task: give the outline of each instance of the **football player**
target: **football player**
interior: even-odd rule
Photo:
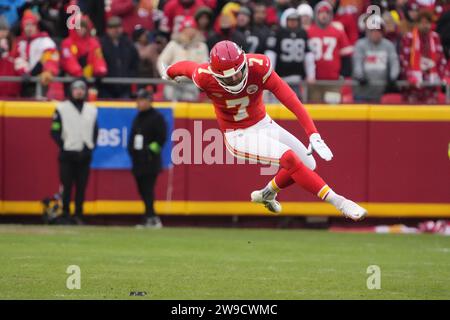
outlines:
[[[333,154],[321,137],[311,118],[302,104],[290,87],[272,69],[270,58],[261,54],[247,54],[232,41],[221,41],[211,49],[209,63],[198,64],[190,61],[180,61],[168,67],[162,78],[178,81],[183,77],[189,77],[199,89],[203,90],[213,103],[219,125],[224,134],[226,148],[236,157],[248,159],[261,163],[278,165],[280,169],[274,178],[263,189],[251,192],[251,201],[264,204],[270,211],[277,213],[281,212],[281,205],[276,199],[278,191],[295,183],[333,205],[346,217],[357,221],[363,219],[367,214],[366,210],[354,202],[334,192],[314,170],[317,165],[311,152],[315,151],[319,156],[327,161],[332,160]],[[309,138],[310,145],[307,149],[300,141],[270,118],[266,112],[263,100],[263,90],[270,90],[280,102],[293,112]]]

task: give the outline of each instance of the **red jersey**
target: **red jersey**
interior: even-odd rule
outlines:
[[[313,24],[308,30],[308,44],[315,57],[316,67],[316,79],[321,80],[335,80],[339,79],[341,68],[341,57],[351,55],[353,51],[353,47],[349,43],[349,41],[344,31],[337,29],[331,25],[330,25],[324,29],[318,27],[317,25]]]
[[[4,55],[0,55],[0,75],[5,76],[18,76],[19,74],[14,67],[14,59],[7,53],[2,54]],[[0,98],[13,97],[19,97],[21,90],[21,82],[3,82],[0,86]]]
[[[11,55],[15,60],[15,69],[20,74],[34,74],[34,70],[40,70],[42,66],[42,71],[50,71],[55,77],[59,72],[60,57],[56,45],[46,32],[41,32],[31,37],[27,37],[23,35],[17,38],[13,49]]]
[[[221,130],[247,128],[255,124],[264,118],[266,114],[266,110],[263,101],[263,90],[267,89],[273,93],[278,99],[284,105],[295,114],[308,136],[313,133],[317,132],[317,129],[300,101],[290,87],[273,71],[270,60],[267,56],[260,54],[246,54],[248,73],[248,80],[242,91],[238,94],[234,94],[227,91],[220,85],[209,70],[209,63],[197,64],[190,61],[180,61],[170,66],[167,70],[167,75],[173,79],[179,76],[185,76],[191,78],[196,86],[207,94],[213,103],[218,122]]]
[[[358,39],[359,37],[359,31],[357,22],[358,18],[358,16],[351,14],[343,13],[345,14],[339,14],[335,15],[333,21],[335,21],[343,25],[343,30],[345,33],[349,41],[350,45],[354,45]]]
[[[124,32],[127,33],[131,39],[136,26],[139,25],[144,29],[149,30],[153,30],[154,28],[153,13],[151,7],[151,2],[148,6],[142,1],[138,4],[136,4],[136,1],[130,0],[113,0],[111,3],[110,10],[108,13],[109,17],[114,16],[118,16],[122,18],[122,24]]]
[[[83,77],[90,78],[94,76],[99,77],[103,76],[107,74],[107,65],[103,55],[99,41],[96,37],[90,36],[80,37],[75,30],[69,30],[69,36],[61,42],[61,68],[70,75],[76,77]]]
[[[195,85],[200,89],[204,91],[211,100],[214,106],[219,125],[222,130],[231,129],[245,128],[253,125],[264,118],[266,113],[262,98],[263,91],[265,82],[272,72],[270,61],[266,56],[257,54],[246,54],[248,73],[248,77],[247,84],[241,92],[237,94],[230,93],[220,86],[208,69],[208,63],[199,65],[193,74],[192,79]]]
[[[204,0],[195,0],[193,4],[189,7],[185,7],[181,4],[179,0],[169,0],[164,6],[163,12],[164,16],[161,22],[160,29],[167,32],[174,33],[178,33],[182,22],[188,17],[194,17],[198,9],[205,5]]]

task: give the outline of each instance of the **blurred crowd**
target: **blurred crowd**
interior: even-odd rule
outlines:
[[[399,103],[442,103],[444,86],[450,78],[450,0],[239,0],[233,1],[211,0],[0,0],[0,76],[21,76],[22,82],[0,82],[0,98],[30,98],[36,95],[36,86],[29,77],[37,77],[48,99],[63,99],[68,88],[53,79],[59,76],[69,76],[84,79],[90,84],[92,97],[104,99],[131,99],[142,85],[116,84],[103,83],[102,78],[159,78],[165,66],[186,59],[202,63],[208,61],[209,49],[220,40],[232,40],[250,53],[261,53],[269,56],[275,69],[291,86],[300,97],[308,95],[308,102],[329,103],[352,102],[389,103],[389,99]],[[157,99],[196,101],[205,99],[195,86],[188,83],[178,87],[159,84],[150,86]],[[343,84],[342,79],[353,79],[352,85]]]

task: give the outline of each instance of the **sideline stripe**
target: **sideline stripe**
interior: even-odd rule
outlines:
[[[0,101],[3,105],[2,109],[3,113],[0,114],[5,117],[28,118],[49,118],[53,115],[57,102],[18,101]],[[176,109],[174,103],[162,102],[154,102],[154,108],[173,108],[175,118],[186,118],[188,108],[187,107],[186,103],[177,103]],[[136,104],[132,101],[126,102],[117,102],[106,101],[92,103],[99,108],[116,108],[121,109],[136,108]]]
[[[155,210],[162,215],[258,215],[278,216],[269,213],[262,205],[244,201],[155,201]],[[450,203],[365,203],[359,203],[369,211],[369,217],[435,217],[450,218]],[[140,201],[115,201],[99,200],[85,202],[85,213],[90,214],[143,214],[144,210],[144,204]],[[283,202],[283,213],[280,215],[299,216],[307,215],[318,216],[342,216],[332,205],[322,202]],[[38,215],[42,214],[42,204],[38,201],[0,201],[0,208],[3,208],[2,215],[9,214]]]
[[[239,157],[242,157],[249,160],[254,160],[258,161],[260,160],[265,162],[269,162],[277,164],[279,164],[279,159],[272,158],[263,156],[250,154],[251,153],[242,152],[233,148],[228,142],[226,138],[227,137],[224,137],[224,141],[227,148],[231,153]]]
[[[225,143],[231,153],[239,157],[242,157],[249,160],[254,160],[258,161],[260,160],[264,162],[270,162],[279,164],[279,160],[277,159],[265,157],[248,153],[241,152],[233,148],[226,142]],[[226,141],[225,138],[224,141]]]
[[[450,107],[445,105],[437,106],[426,106],[420,105],[416,106],[400,105],[319,105],[307,105],[306,108],[314,120],[331,121],[426,121],[446,122],[450,121]],[[16,101],[3,101],[3,117],[47,118],[52,116],[55,108],[56,102]],[[154,102],[155,108],[173,108],[175,118],[200,119],[216,119],[214,107],[208,103],[195,103],[179,102],[175,103],[167,102]],[[295,115],[282,105],[276,104],[266,104],[268,114],[275,120],[296,120]],[[107,101],[103,102],[94,102],[97,107],[119,108],[134,108],[135,104],[131,101],[127,102],[114,102]]]
[[[327,194],[330,189],[331,188],[327,185],[323,186],[325,187],[322,187],[318,194],[318,197],[322,199],[324,199],[324,198]]]
[[[271,183],[271,186],[274,191],[278,193],[279,192],[281,191],[281,188],[277,186],[279,185],[276,184],[275,178],[273,178],[270,183]]]

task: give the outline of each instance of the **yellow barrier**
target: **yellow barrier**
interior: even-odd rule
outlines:
[[[164,215],[264,215],[274,217],[281,215],[276,215],[270,214],[259,205],[250,202],[236,201],[155,201],[155,208],[158,213]],[[450,217],[450,204],[426,203],[360,203],[368,209],[370,217],[427,217],[446,218]],[[114,201],[99,200],[85,202],[85,213],[89,215],[119,214],[124,215],[143,214],[144,208],[142,201]],[[316,202],[283,202],[283,212],[281,216],[297,216],[301,215],[314,216],[342,216],[338,211],[328,203]],[[43,209],[42,204],[38,201],[0,201],[3,208],[2,214],[36,215],[41,214]]]
[[[343,120],[348,121],[443,121],[450,121],[450,106],[443,105],[439,106],[376,105],[305,105],[308,111],[314,120],[327,121]],[[57,102],[36,102],[14,101],[6,101],[2,103],[4,109],[1,116],[8,117],[14,117],[47,118],[52,116]],[[213,106],[207,103],[165,102],[154,102],[155,108],[173,108],[175,118],[202,119],[215,119],[216,117]],[[267,111],[272,118],[284,120],[294,120],[295,116],[288,109],[281,105],[277,104],[267,104]],[[94,103],[99,107],[116,108],[135,108],[135,102],[113,102],[107,101]]]
[[[4,102],[2,101],[0,101],[0,120],[1,122],[4,114]],[[4,146],[3,145],[3,135],[3,128],[0,127],[0,147]],[[3,213],[4,211],[3,205],[3,201],[0,200],[0,213]],[[0,169],[2,164],[1,162],[2,160],[0,157]],[[3,178],[0,172],[0,179],[4,179]],[[2,196],[1,192],[0,194],[0,198]],[[0,171],[1,173],[1,169]],[[0,182],[1,184],[1,180]]]

